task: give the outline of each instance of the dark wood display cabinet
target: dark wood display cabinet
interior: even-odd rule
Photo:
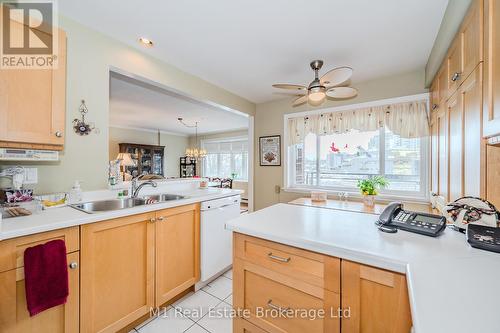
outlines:
[[[125,170],[133,176],[138,176],[147,174],[164,175],[164,146],[148,145],[129,143],[119,143],[119,149],[120,153],[129,153],[135,164],[134,166],[126,166]]]

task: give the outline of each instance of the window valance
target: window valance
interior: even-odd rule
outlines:
[[[429,136],[429,125],[427,113],[427,100],[419,100],[421,101],[407,102],[363,108],[344,111],[328,112],[297,117],[288,118],[288,144],[293,145],[302,142],[305,136],[310,133],[321,135],[344,133],[350,130],[369,131],[373,131],[379,128],[387,126],[393,133],[405,138],[413,138]]]

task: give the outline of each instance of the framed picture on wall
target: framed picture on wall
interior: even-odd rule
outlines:
[[[281,138],[279,134],[274,136],[267,136],[259,137],[260,166],[281,166]]]

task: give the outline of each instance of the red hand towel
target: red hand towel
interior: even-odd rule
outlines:
[[[66,303],[69,292],[68,281],[68,276],[65,241],[61,240],[55,240],[43,244],[28,248],[24,251],[24,261],[25,283],[27,306],[31,317],[49,308]]]

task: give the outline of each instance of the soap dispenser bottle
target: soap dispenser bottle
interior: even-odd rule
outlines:
[[[70,191],[69,196],[69,203],[72,204],[78,203],[82,201],[82,192],[81,188],[80,181],[76,180],[74,183],[74,184]]]

